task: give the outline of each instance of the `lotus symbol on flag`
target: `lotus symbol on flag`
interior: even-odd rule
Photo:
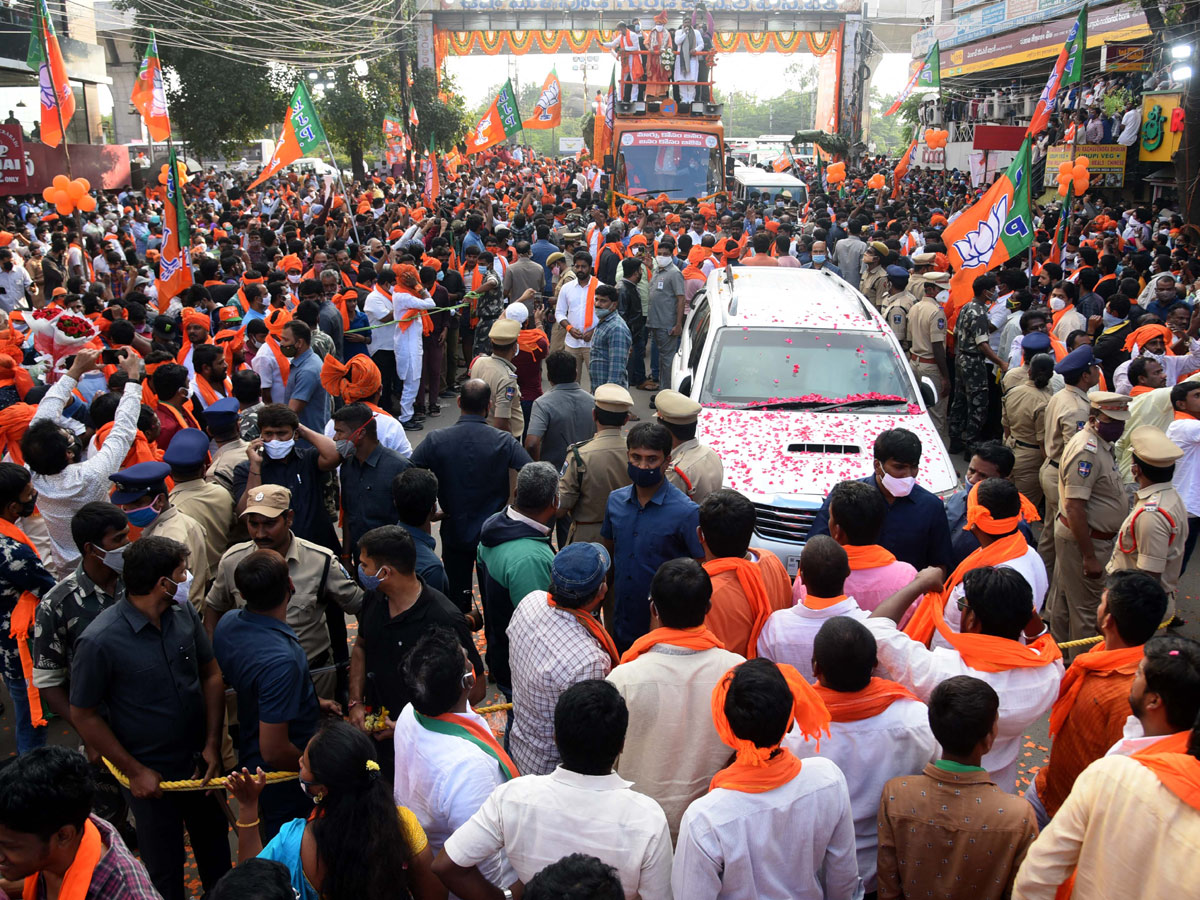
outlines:
[[[536,107],[538,111],[538,119],[541,121],[549,121],[552,117],[549,110],[553,106],[558,103],[560,88],[558,81],[556,80],[542,92],[537,102]]]
[[[474,142],[477,146],[486,144],[488,141],[488,133],[491,128],[491,113],[483,117],[477,125],[476,130],[476,135]]]
[[[967,233],[953,244],[954,251],[962,258],[962,268],[973,268],[989,265],[994,249],[1002,234],[1002,229],[1008,213],[1009,197],[1004,194],[992,208],[986,219],[981,220],[977,228]]]

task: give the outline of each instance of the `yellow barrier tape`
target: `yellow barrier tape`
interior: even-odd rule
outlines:
[[[501,712],[510,710],[514,707],[512,703],[502,703],[494,705],[474,708],[473,710],[476,714],[483,715],[494,712]]]
[[[202,779],[191,779],[160,782],[159,788],[164,792],[177,791],[193,791],[217,789],[224,789],[228,787],[226,776],[214,777],[214,778],[205,784]],[[298,779],[298,772],[281,772],[266,772],[266,780],[268,784]],[[104,764],[122,786],[127,788],[131,785],[129,778],[122,772],[107,758],[102,757]]]

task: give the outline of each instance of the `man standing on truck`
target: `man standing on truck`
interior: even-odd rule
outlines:
[[[626,101],[640,101],[645,78],[645,70],[642,59],[642,45],[640,35],[629,27],[624,21],[616,25],[616,33],[612,41],[601,45],[614,52],[621,62],[622,99]]]

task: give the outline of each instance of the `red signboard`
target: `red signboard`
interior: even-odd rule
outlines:
[[[717,138],[713,135],[700,132],[670,131],[639,131],[622,133],[620,142],[623,147],[660,147],[665,146],[678,147],[715,148],[717,144]]]
[[[0,125],[0,185],[5,193],[20,194],[29,192],[22,132],[19,125]]]
[[[118,145],[70,144],[69,149],[71,160],[71,176],[88,178],[93,190],[116,190],[130,186],[130,164],[128,148]],[[4,155],[0,157],[0,196],[29,193],[40,194],[44,188],[51,185],[55,175],[68,173],[63,147],[51,148],[39,142],[23,142],[24,171],[25,181],[19,185],[9,182]],[[6,137],[0,134],[0,150],[9,143]],[[15,130],[18,126],[0,126],[0,130],[9,127]]]
[[[973,149],[989,151],[1018,151],[1028,129],[1021,126],[1007,126],[978,124],[975,128],[973,143]]]

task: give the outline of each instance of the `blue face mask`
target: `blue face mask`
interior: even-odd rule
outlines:
[[[627,464],[629,477],[634,485],[638,487],[653,487],[659,484],[662,480],[664,474],[662,468],[649,469],[641,468],[631,462]]]
[[[1104,328],[1111,328],[1123,322],[1124,320],[1112,314],[1105,310],[1102,315],[1102,320]]]
[[[825,262],[826,258],[826,254],[812,254],[812,261],[815,263],[821,263]]]
[[[132,526],[139,528],[145,528],[152,524],[159,516],[160,512],[151,504],[140,508],[125,511],[127,519]]]
[[[610,308],[602,308],[596,307],[594,310],[597,319],[602,320],[608,317],[614,310]]]
[[[381,575],[382,569],[377,570],[376,574],[370,575],[365,573],[362,563],[360,561],[357,571],[359,581],[364,590],[377,590],[385,576]]]

